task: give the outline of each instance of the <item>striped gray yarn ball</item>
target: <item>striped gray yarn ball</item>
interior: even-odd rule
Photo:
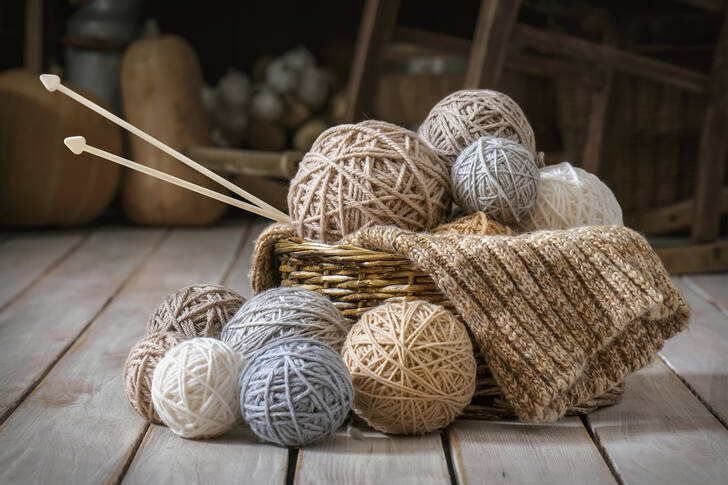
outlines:
[[[251,359],[240,377],[241,394],[240,405],[244,419],[260,439],[285,446],[303,446],[323,439],[334,433],[343,423],[351,409],[354,393],[350,374],[338,352],[326,344],[310,339],[297,339],[284,341],[264,348]]]
[[[288,338],[313,338],[329,345],[339,352],[351,325],[329,299],[313,291],[292,287],[279,287],[267,290],[257,295],[244,304],[223,328],[221,339],[245,357],[269,344]]]
[[[451,170],[451,179],[455,201],[467,212],[483,211],[489,216],[502,223],[512,223],[520,221],[537,200],[539,181],[539,170],[531,152],[522,145],[514,141],[503,138],[485,136],[480,138],[461,152]]]

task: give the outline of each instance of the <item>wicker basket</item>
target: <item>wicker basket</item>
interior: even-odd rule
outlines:
[[[274,252],[279,264],[281,286],[296,286],[316,291],[329,297],[350,321],[354,321],[367,310],[386,302],[420,299],[439,304],[452,310],[454,306],[441,292],[430,277],[401,256],[347,245],[329,245],[311,242],[298,238],[285,238],[274,244]],[[467,417],[489,419],[512,417],[515,413],[495,381],[482,355],[477,350],[476,357],[478,364],[476,390],[473,400],[462,414]],[[621,384],[605,393],[570,409],[568,414],[585,414],[600,407],[616,403],[625,387]]]

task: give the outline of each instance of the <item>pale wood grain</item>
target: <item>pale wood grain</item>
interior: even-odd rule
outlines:
[[[483,483],[522,484],[569,483],[580,484],[617,483],[580,420],[573,416],[552,424],[533,425],[510,421],[484,421],[458,420],[450,427],[450,439],[454,466],[460,485]]]
[[[686,278],[672,278],[691,306],[691,318],[689,328],[668,341],[661,353],[664,360],[700,397],[724,422],[728,424],[728,317],[692,289]],[[728,278],[724,275],[723,280]]]
[[[8,413],[56,360],[104,306],[144,258],[161,236],[163,232],[156,230],[120,230],[108,229],[94,234],[72,255],[42,278],[39,282],[0,312],[0,420],[4,419]]]
[[[345,427],[333,436],[319,444],[303,448],[299,453],[294,482],[298,485],[327,483],[346,484],[411,484],[415,485],[432,484],[451,484],[439,433],[431,433],[423,436],[413,437],[389,436],[374,431],[357,429],[356,438],[349,435]]]
[[[21,234],[5,242],[0,245],[0,289],[0,309],[32,283],[50,267],[66,256],[82,240],[83,232],[53,232],[51,233],[37,233]]]
[[[128,350],[144,333],[145,322],[149,314],[166,295],[185,285],[219,281],[231,263],[242,235],[242,228],[176,230],[167,237],[117,295],[0,429],[0,483],[103,483],[117,480],[148,425],[127,404],[123,388],[122,369]],[[96,266],[98,278],[103,279],[108,271]],[[97,259],[96,265],[104,264]]]
[[[286,477],[288,451],[284,448],[259,443],[251,431],[242,426],[220,438],[213,440],[197,441],[180,439],[163,426],[151,426],[124,480],[125,483],[235,483],[243,478],[252,483],[272,483],[283,484]],[[248,225],[243,225],[242,247],[223,284],[249,298],[251,293],[248,278],[253,244],[258,235],[269,223],[261,220],[251,219]]]
[[[714,416],[701,404],[659,358],[655,363],[630,376],[621,403],[608,408],[604,408],[589,415],[587,421],[617,473],[626,484],[657,484],[662,485],[696,483],[707,484],[724,484],[728,473],[728,432]]]
[[[288,453],[287,449],[260,443],[251,431],[242,425],[221,437],[209,440],[186,440],[178,437],[165,427],[151,426],[130,468],[123,481],[124,484],[170,484],[215,483],[219,484],[238,483],[272,484],[283,485],[285,481]]]
[[[713,304],[719,307],[728,316],[728,273],[719,273],[717,274],[698,274],[687,277],[686,281],[693,284],[705,293],[701,294]]]

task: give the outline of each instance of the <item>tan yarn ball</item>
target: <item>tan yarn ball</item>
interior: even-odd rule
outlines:
[[[484,212],[477,212],[459,218],[450,223],[439,226],[432,230],[432,234],[443,234],[478,235],[484,236],[503,235],[507,235],[511,236],[516,235],[515,231],[509,227],[489,218]]]
[[[180,332],[188,338],[201,337],[219,337],[223,326],[237,311],[246,300],[236,292],[221,285],[192,285],[183,288],[168,296],[149,318],[146,328],[146,334],[150,335],[157,332]]]
[[[543,166],[543,154],[537,154],[534,133],[525,115],[516,102],[506,94],[491,90],[478,89],[457,91],[447,96],[435,105],[419,128],[418,134],[435,148],[436,152],[452,166],[460,152],[484,135],[509,139],[519,143],[527,148],[537,162],[538,166]]]
[[[476,380],[476,363],[470,338],[464,325],[451,313],[441,306],[416,299],[416,301],[387,303],[366,312],[350,331],[343,350],[344,360],[351,374],[355,391],[354,410],[373,427],[381,432],[397,434],[420,434],[445,427],[457,417],[472,399]]]
[[[345,236],[362,228],[378,225],[391,225],[417,231],[428,230],[443,222],[449,212],[451,199],[448,169],[445,163],[413,132],[389,123],[371,120],[355,124],[340,125],[329,129],[320,135],[302,161],[289,189],[288,204],[292,221],[300,236],[311,240],[333,243]]]
[[[158,332],[145,337],[135,344],[128,355],[124,368],[124,383],[126,396],[132,408],[143,418],[154,423],[161,423],[159,416],[154,409],[151,397],[152,376],[158,363],[164,356],[166,352],[184,340],[185,336],[176,332]]]

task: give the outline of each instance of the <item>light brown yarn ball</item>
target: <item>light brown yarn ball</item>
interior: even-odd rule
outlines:
[[[182,333],[186,338],[203,337],[211,337],[218,338],[224,325],[237,311],[246,300],[236,292],[223,286],[215,285],[192,285],[180,289],[176,293],[169,295],[150,317],[147,323],[146,330],[147,335],[161,331]]]
[[[543,166],[543,155],[537,154],[534,133],[525,115],[516,102],[506,94],[491,90],[461,90],[448,95],[435,105],[419,128],[418,134],[433,146],[438,154],[452,166],[461,151],[483,136],[491,136],[510,139],[526,147],[531,153],[539,166]]]
[[[484,212],[477,212],[459,218],[450,223],[439,226],[432,230],[432,234],[452,234],[489,236],[493,235],[507,235],[512,236],[516,234],[514,230],[507,226],[489,218]]]
[[[126,396],[132,408],[142,417],[150,422],[161,423],[159,416],[154,409],[151,397],[151,388],[153,374],[158,362],[163,358],[166,352],[184,340],[185,336],[176,332],[158,332],[145,337],[134,345],[128,355],[124,368],[124,383]]]
[[[441,306],[416,299],[416,301],[387,303],[366,312],[349,332],[343,351],[344,360],[351,373],[355,392],[354,410],[374,428],[385,433],[402,434],[420,434],[444,427],[451,423],[471,401],[475,389],[476,365],[471,342],[465,327],[456,317]]]
[[[300,236],[308,239],[330,243],[336,242],[344,236],[362,228],[378,225],[393,225],[410,230],[428,230],[443,222],[449,211],[451,200],[448,170],[445,163],[413,132],[389,123],[371,120],[355,124],[341,125],[329,129],[320,135],[302,161],[289,189],[288,198],[289,213]]]

